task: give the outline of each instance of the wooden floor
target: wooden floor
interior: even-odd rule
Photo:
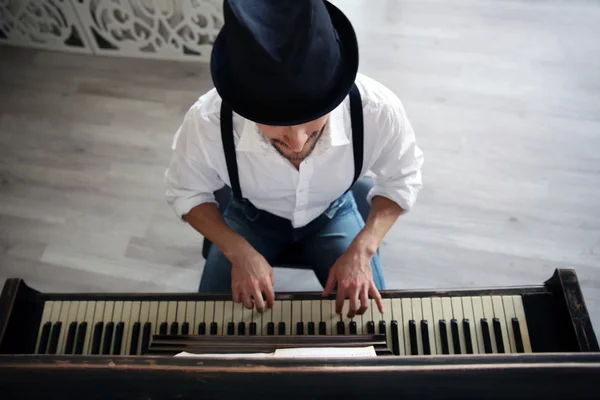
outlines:
[[[543,283],[557,267],[575,267],[596,327],[600,327],[600,41],[600,4],[587,1],[528,1],[356,0],[337,2],[354,22],[361,46],[361,71],[391,87],[401,97],[426,156],[423,190],[415,210],[397,222],[381,250],[388,289],[462,287]],[[210,86],[209,73],[205,65],[109,58],[0,47],[0,284],[8,277],[21,277],[40,291],[195,291],[202,271],[201,237],[177,219],[165,203],[163,175],[169,159],[171,139],[189,105]],[[318,290],[317,280],[309,272],[276,270],[277,290]]]

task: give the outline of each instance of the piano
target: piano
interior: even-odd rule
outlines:
[[[5,282],[0,299],[0,398],[117,398],[154,399],[275,397],[288,396],[307,398],[372,398],[382,394],[404,399],[422,398],[501,399],[533,398],[556,399],[600,398],[596,382],[600,376],[600,349],[574,269],[557,269],[551,277],[540,285],[439,290],[383,290],[384,312],[380,314],[373,300],[365,315],[347,318],[347,301],[342,315],[335,314],[335,295],[323,298],[320,293],[277,293],[275,306],[262,314],[232,302],[230,295],[187,293],[158,294],[108,293],[40,293],[16,277]],[[377,346],[377,357],[343,358],[253,358],[238,354],[251,351],[268,352],[281,347],[358,347],[367,344]],[[178,352],[236,354],[228,357],[173,357]]]

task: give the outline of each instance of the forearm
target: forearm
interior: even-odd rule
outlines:
[[[362,252],[366,252],[369,256],[373,256],[376,252],[384,238],[395,222],[401,214],[403,210],[397,203],[383,196],[374,196],[372,200],[372,206],[364,227],[354,240],[352,245]]]
[[[225,222],[215,203],[210,202],[201,204],[191,209],[183,218],[187,222],[197,231],[219,248],[227,258],[231,261],[242,252],[247,250],[252,247],[243,237],[231,229]]]

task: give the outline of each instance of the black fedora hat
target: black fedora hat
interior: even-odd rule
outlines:
[[[215,41],[211,56],[211,74],[216,89],[223,100],[238,114],[257,123],[280,126],[301,124],[318,118],[328,113],[338,106],[348,94],[356,78],[358,67],[358,45],[354,30],[350,22],[342,12],[332,4],[324,0],[225,0],[223,9],[225,22]]]

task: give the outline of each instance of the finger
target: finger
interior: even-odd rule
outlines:
[[[351,293],[348,296],[350,300],[349,305],[349,309],[347,315],[348,318],[353,318],[356,314],[358,310],[358,298],[359,294],[358,290],[356,290]]]
[[[369,293],[371,297],[375,299],[376,303],[381,314],[384,314],[384,310],[383,303],[381,296],[378,290],[375,286],[373,282],[371,282],[371,285]]]
[[[334,268],[330,269],[328,279],[322,296],[326,296],[330,295],[334,288],[336,282]]]
[[[243,305],[244,303],[244,307],[248,309],[252,309],[254,305],[250,294],[246,292],[244,292],[241,294]]]
[[[253,297],[256,308],[260,313],[264,312],[264,307],[265,305],[262,293],[257,286],[254,290],[252,295]]]
[[[270,269],[270,274],[271,286],[275,285],[274,284],[274,277],[273,268]]]
[[[361,291],[360,292],[360,299],[361,305],[357,312],[358,315],[362,315],[365,313],[369,306],[370,301],[369,300],[367,287],[363,287]]]
[[[275,299],[274,291],[272,286],[267,285],[263,290],[265,294],[267,302],[267,308],[269,309],[274,307],[274,303]]]
[[[234,290],[232,294],[233,302],[236,303],[240,303],[242,302],[240,292],[238,290]]]
[[[336,314],[341,314],[342,312],[344,301],[346,297],[346,291],[344,287],[339,287],[338,290],[336,298]]]

